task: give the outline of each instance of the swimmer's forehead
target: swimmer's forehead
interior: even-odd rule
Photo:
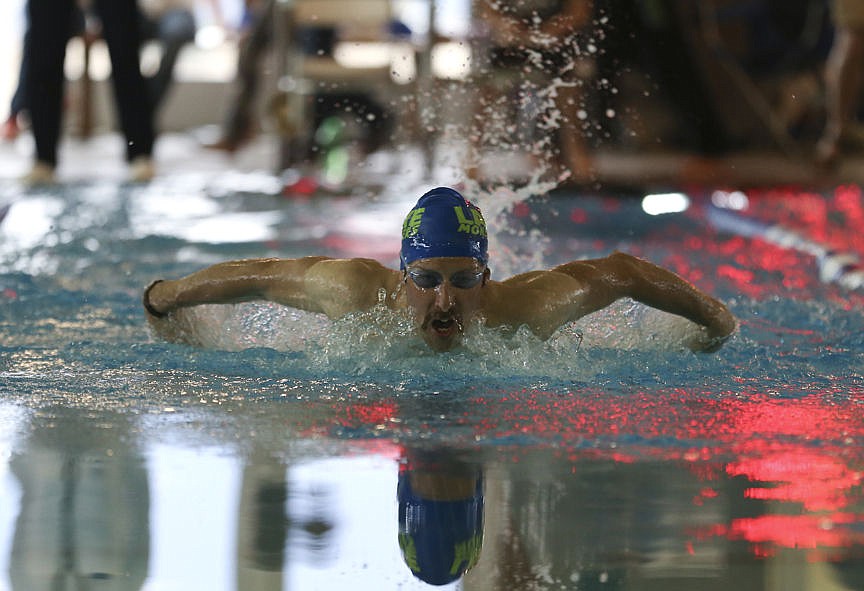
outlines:
[[[452,269],[456,268],[473,269],[483,269],[484,265],[476,259],[471,257],[430,257],[416,260],[409,264],[408,268],[413,269],[417,268],[430,269]]]

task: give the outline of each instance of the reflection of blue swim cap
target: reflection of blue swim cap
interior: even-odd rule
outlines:
[[[400,473],[398,484],[399,516],[399,542],[405,562],[416,577],[431,585],[442,585],[455,581],[476,564],[480,554],[483,536],[483,507],[482,476],[478,475],[474,493],[470,498],[454,500],[431,500],[419,496],[411,489],[409,472],[404,471]]]
[[[401,269],[417,259],[444,257],[468,257],[476,259],[486,266],[488,259],[488,241],[485,221],[479,209],[470,203],[454,189],[439,187],[429,191],[420,198],[415,206],[407,215],[403,224],[400,263]]]

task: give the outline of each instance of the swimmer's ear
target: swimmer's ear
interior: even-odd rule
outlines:
[[[491,275],[491,269],[487,266],[484,271],[483,277],[481,285],[485,285],[488,280],[490,279]]]

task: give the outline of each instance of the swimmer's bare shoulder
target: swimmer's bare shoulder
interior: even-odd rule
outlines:
[[[307,309],[312,309],[312,304],[319,307],[318,311],[325,313],[328,317],[337,318],[353,312],[369,309],[382,301],[392,305],[392,298],[381,297],[397,291],[400,280],[400,273],[386,267],[376,260],[363,258],[350,259],[324,259],[309,267],[304,276],[304,294],[309,300]],[[287,301],[281,303],[298,306]]]
[[[527,326],[535,334],[543,338],[547,338],[564,324],[585,314],[584,303],[587,292],[586,286],[583,282],[568,275],[554,270],[542,270],[519,274],[500,282],[490,281],[484,303],[484,311],[488,325],[494,326]]]

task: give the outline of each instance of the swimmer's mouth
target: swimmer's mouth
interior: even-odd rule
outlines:
[[[452,331],[455,327],[456,323],[454,319],[450,318],[451,319],[437,319],[432,321],[431,324],[432,328],[437,332],[441,333],[445,332],[448,333]]]
[[[424,328],[430,328],[435,333],[440,336],[449,336],[460,330],[460,324],[456,318],[452,316],[440,317],[430,319]]]

